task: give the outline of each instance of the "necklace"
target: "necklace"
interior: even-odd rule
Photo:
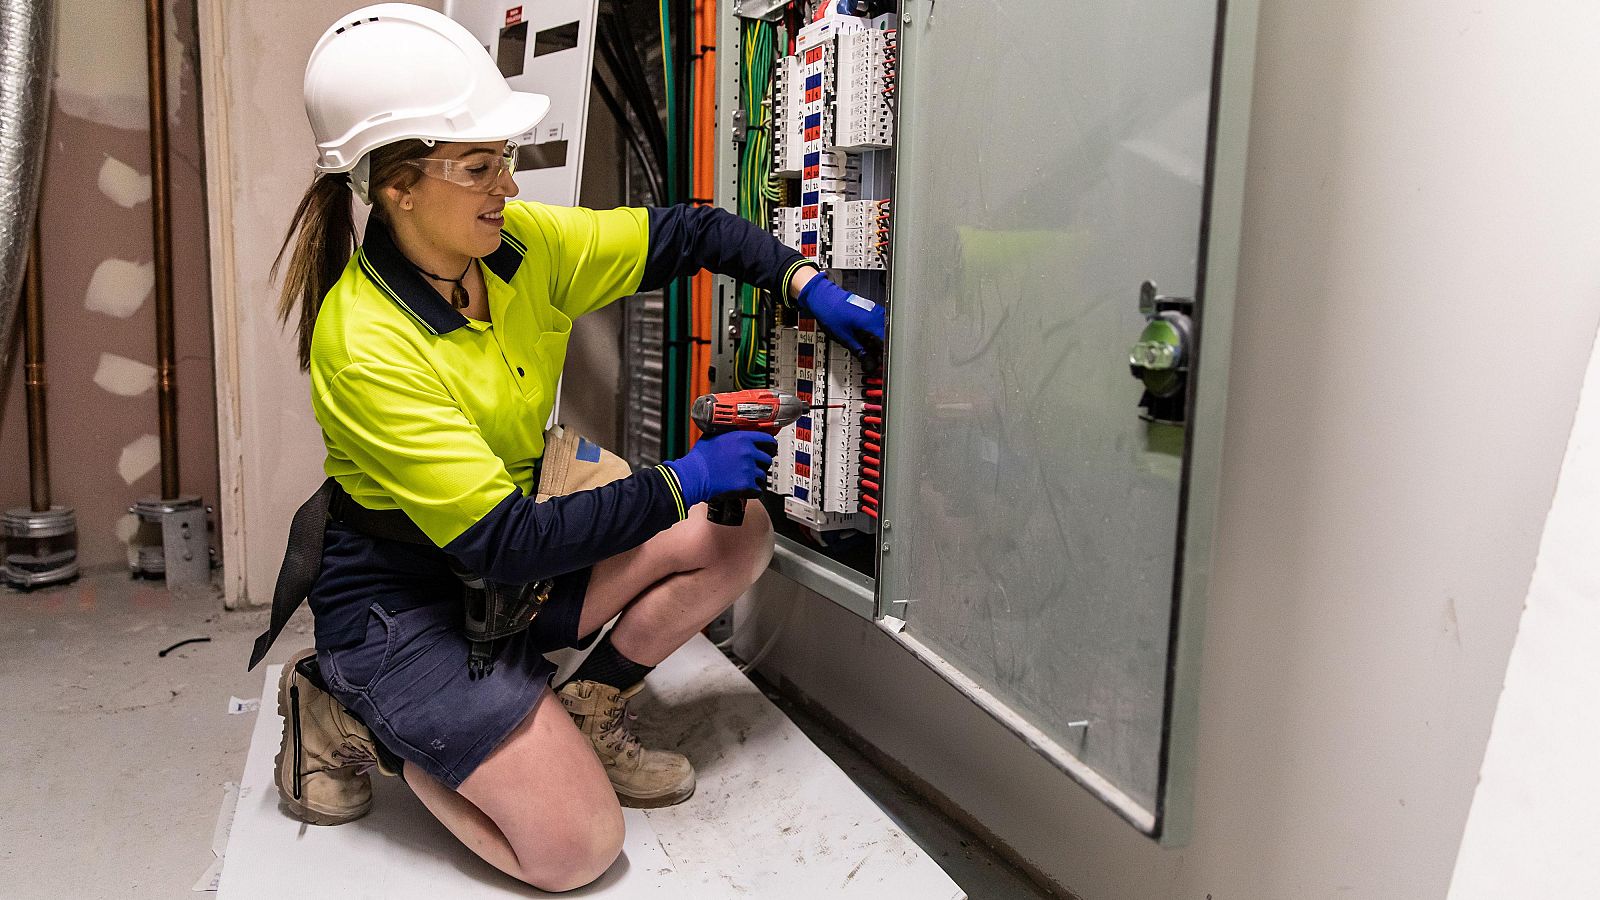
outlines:
[[[470,304],[468,294],[462,283],[476,260],[469,258],[469,262],[460,275],[455,278],[451,278],[434,274],[423,269],[407,258],[407,262],[418,272],[424,276],[435,281],[448,282],[453,284],[450,301],[454,309],[464,309]]]

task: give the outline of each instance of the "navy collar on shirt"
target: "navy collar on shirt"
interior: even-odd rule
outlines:
[[[432,333],[436,335],[448,333],[467,324],[467,318],[447,302],[400,252],[387,225],[378,216],[372,216],[368,222],[361,251],[363,271],[397,304]],[[521,242],[503,230],[501,246],[483,260],[489,270],[503,282],[509,282],[519,269],[526,251]]]

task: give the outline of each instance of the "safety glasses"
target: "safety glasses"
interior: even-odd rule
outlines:
[[[424,158],[410,160],[406,163],[417,168],[427,175],[484,193],[490,193],[499,182],[502,173],[511,174],[515,172],[515,153],[518,145],[508,141],[502,157],[497,158],[479,155],[467,160]]]

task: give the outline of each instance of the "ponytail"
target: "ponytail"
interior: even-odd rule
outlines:
[[[295,318],[299,364],[302,371],[308,370],[313,327],[323,298],[338,280],[355,249],[356,237],[348,175],[323,173],[317,175],[299,203],[279,253],[271,268],[270,277],[276,281],[285,254],[293,243],[278,305],[279,318],[285,324]]]
[[[343,173],[319,173],[302,197],[269,275],[275,281],[288,252],[288,263],[278,304],[279,319],[285,324],[295,319],[299,363],[302,371],[309,369],[313,328],[324,297],[340,278],[357,245],[349,177]],[[383,217],[378,199],[380,186],[410,187],[421,174],[405,162],[431,154],[434,144],[409,138],[371,151],[370,194],[373,199],[372,215]]]

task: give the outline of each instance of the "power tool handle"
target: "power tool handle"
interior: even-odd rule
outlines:
[[[708,502],[707,520],[715,524],[738,527],[743,524],[745,512],[746,495],[736,493],[726,493],[711,498]]]

